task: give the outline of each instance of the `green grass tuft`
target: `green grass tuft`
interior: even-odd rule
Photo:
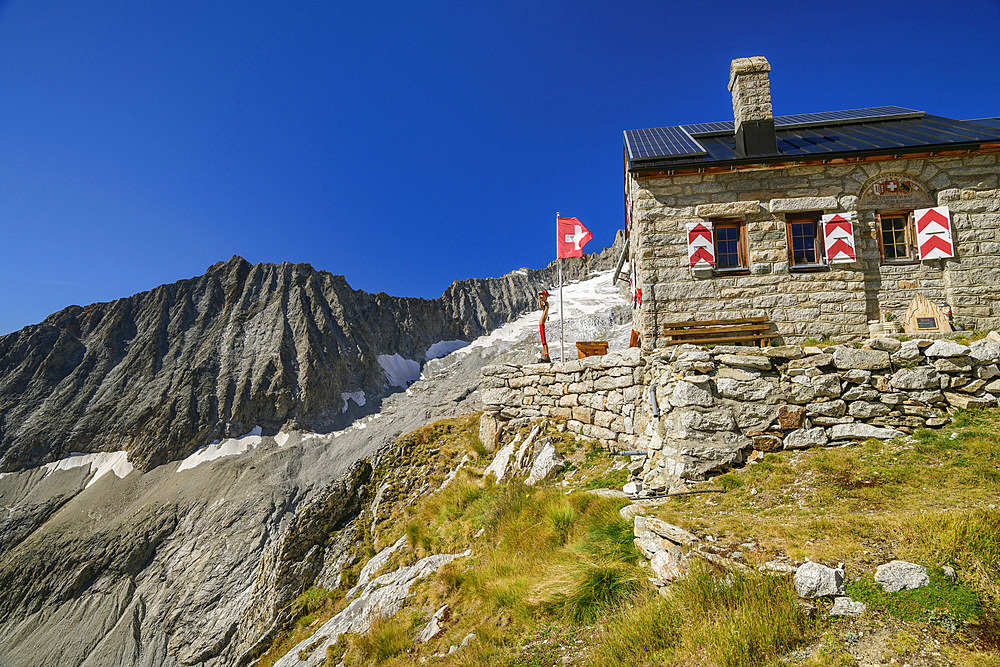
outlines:
[[[576,567],[571,590],[567,593],[560,593],[555,595],[553,606],[568,621],[579,623],[593,621],[605,612],[617,607],[630,597],[639,589],[641,581],[635,569],[615,562],[579,563]]]
[[[881,609],[902,620],[909,621],[927,621],[933,617],[943,618],[950,617],[966,622],[975,622],[983,616],[984,609],[976,592],[966,585],[949,581],[939,569],[929,570],[930,584],[921,588],[890,593],[885,593],[870,575],[846,586],[847,595],[856,600],[861,601],[873,608]]]

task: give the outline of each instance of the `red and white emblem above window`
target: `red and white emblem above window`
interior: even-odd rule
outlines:
[[[829,264],[844,263],[852,263],[856,261],[856,249],[853,228],[854,213],[836,213],[822,216],[823,231],[827,262]]]
[[[687,223],[687,230],[689,266],[692,270],[711,269],[716,265],[712,222],[707,221],[693,223]]]
[[[950,212],[947,206],[914,210],[914,215],[917,237],[917,245],[920,260],[929,260],[955,257],[955,251],[950,220]]]

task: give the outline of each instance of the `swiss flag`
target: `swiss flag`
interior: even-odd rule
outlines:
[[[580,257],[583,253],[582,247],[593,237],[591,233],[575,216],[566,218],[558,218],[557,227],[557,258]]]

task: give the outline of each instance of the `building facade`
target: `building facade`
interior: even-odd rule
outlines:
[[[766,316],[783,343],[830,336],[839,342],[867,338],[872,322],[901,318],[918,293],[952,313],[952,319],[968,329],[1000,329],[1000,119],[954,120],[895,106],[774,118],[772,114],[767,60],[757,57],[733,60],[730,79],[735,120],[625,132],[626,231],[635,307],[634,327],[647,351],[668,342],[658,329],[667,323]]]

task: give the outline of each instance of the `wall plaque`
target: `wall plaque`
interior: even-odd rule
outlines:
[[[947,333],[953,330],[947,318],[937,306],[921,293],[917,293],[909,305],[903,320],[903,330],[907,333],[932,332]]]
[[[880,210],[915,208],[934,206],[935,204],[926,188],[911,178],[895,174],[883,174],[867,182],[861,192],[858,203],[859,208],[864,208]]]

